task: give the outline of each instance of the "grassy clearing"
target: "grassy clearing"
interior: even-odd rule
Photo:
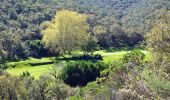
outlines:
[[[50,57],[52,58],[44,58],[40,59],[30,58],[26,59],[28,60],[16,62],[11,62],[7,63],[7,65],[9,68],[18,67],[16,68],[20,67],[31,66],[31,64],[39,64],[43,63],[52,62],[54,58]]]
[[[49,64],[41,65],[33,66],[30,64],[41,64],[49,62],[51,62],[55,59],[53,58],[44,58],[40,59],[30,58],[24,61],[14,62],[7,63],[7,64],[9,67],[6,71],[13,75],[17,75],[17,76],[21,74],[25,71],[27,71],[31,73],[31,75],[35,77],[36,78],[37,78],[42,75],[44,74],[48,74],[53,65],[54,64]],[[99,51],[94,52],[94,54],[101,54],[103,57],[103,61],[106,63],[113,62],[113,61],[121,59],[125,53],[129,52],[131,51],[121,51],[111,52],[107,52],[103,50]],[[141,50],[146,56],[145,59],[147,60],[151,59],[151,55],[147,51]],[[78,53],[81,54],[81,53],[82,52]],[[69,56],[68,54],[67,56]]]
[[[120,60],[123,56],[125,54],[131,51],[121,51],[111,52],[107,52],[103,50],[104,51],[96,51],[95,54],[101,54],[103,57],[103,61],[106,63],[112,62],[116,60]],[[151,60],[151,54],[148,52],[144,50],[141,50],[141,52],[143,52],[146,56],[145,55],[145,59],[147,62],[150,58]]]
[[[31,73],[31,75],[35,77],[36,78],[37,78],[43,74],[47,74],[49,73],[49,69],[52,68],[53,64],[49,64],[39,65],[38,64],[48,63],[48,62],[52,62],[54,58],[44,58],[40,59],[30,58],[24,61],[14,62],[7,63],[8,68],[9,67],[6,71],[12,75],[16,75],[17,76],[21,74],[25,71],[27,71]],[[30,64],[37,64],[37,65],[38,66],[33,66]]]
[[[12,75],[18,76],[24,72],[25,71],[27,71],[32,74],[30,75],[33,76],[37,79],[38,78],[40,78],[38,77],[44,74],[48,74],[53,65],[54,64],[49,64],[51,65],[44,65],[32,67],[30,66],[26,66],[14,68],[11,68],[7,69],[7,72],[11,74]]]

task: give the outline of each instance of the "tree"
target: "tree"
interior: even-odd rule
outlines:
[[[49,54],[46,49],[45,49],[43,44],[42,41],[37,39],[38,40],[30,40],[26,41],[26,44],[25,51],[28,57],[33,56],[31,57],[40,58],[47,55],[48,54]]]
[[[19,100],[17,99],[24,100],[28,100],[26,95],[26,91],[24,87],[23,88],[23,83],[21,82],[19,78],[15,77],[12,77],[7,75],[3,75],[1,76],[0,74],[0,99],[3,100]]]
[[[23,57],[22,53],[23,52],[19,50],[23,50],[21,48],[21,36],[19,34],[15,33],[12,32],[14,32],[14,28],[13,30],[11,29],[7,31],[4,31],[0,32],[0,43],[1,47],[0,49],[5,52],[6,52],[6,55],[9,60],[15,60],[17,57],[22,55]]]
[[[101,71],[105,69],[106,67],[107,69],[107,64],[106,64],[102,62],[94,62],[96,63],[89,61],[78,61],[76,62],[68,62],[61,71],[60,75],[59,73],[59,78],[65,82],[67,84],[73,87],[79,86],[83,86],[87,85],[88,81],[89,82],[95,81],[97,77],[99,77]]]
[[[74,50],[80,49],[81,46],[85,44],[88,40],[88,32],[87,32],[89,28],[88,24],[86,23],[87,19],[87,16],[79,13],[67,10],[63,10],[58,12],[57,13],[54,18],[51,22],[46,22],[44,23],[45,29],[42,31],[43,35],[43,40],[45,44],[45,48],[46,47],[53,51],[58,52],[63,54],[64,53],[69,53]]]
[[[96,43],[98,42],[97,39],[96,39],[93,37],[91,37],[87,43],[82,47],[82,51],[83,50],[85,54],[89,53],[93,54],[94,51],[98,49],[99,49],[99,45]]]
[[[170,63],[170,15],[168,11],[167,13],[163,14],[159,19],[155,21],[154,26],[151,30],[146,36],[146,40],[148,45],[148,48],[150,48],[150,50],[153,54],[154,62],[155,65],[153,66],[157,67],[155,69],[159,70],[163,70],[165,72],[170,74],[170,67],[169,69],[170,64],[169,61]]]

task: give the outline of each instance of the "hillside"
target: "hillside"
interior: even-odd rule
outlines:
[[[162,11],[170,9],[170,4],[169,0],[110,0],[53,0],[29,0],[25,1],[19,0],[1,0],[0,3],[1,4],[0,9],[0,36],[5,38],[0,40],[0,44],[5,51],[11,52],[10,56],[14,59],[17,58],[13,56],[22,57],[26,57],[30,56],[37,57],[41,57],[41,55],[48,55],[49,52],[43,47],[41,40],[42,36],[41,32],[42,26],[42,22],[46,21],[50,21],[53,17],[57,10],[68,9],[76,11],[81,13],[85,13],[89,15],[89,19],[88,24],[91,26],[89,32],[97,38],[100,46],[104,48],[114,47],[119,48],[127,46],[128,47],[134,47],[138,45],[143,41],[144,34],[151,28],[151,24],[152,20],[163,13]],[[9,44],[8,46],[4,45],[7,43]]]
[[[170,0],[0,0],[0,100],[170,100]]]
[[[153,19],[155,19],[161,15],[165,13],[166,10],[170,10],[170,1],[168,0],[138,0],[139,2],[135,4],[128,8],[128,9],[124,16],[123,16],[121,20],[124,24],[127,27],[132,29],[136,28],[142,30],[143,30],[144,33],[148,32],[149,29],[150,31],[151,24]]]

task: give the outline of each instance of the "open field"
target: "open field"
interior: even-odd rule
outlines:
[[[27,71],[31,73],[31,75],[35,77],[36,78],[37,78],[41,75],[44,74],[48,74],[50,68],[52,68],[53,64],[52,65],[53,61],[53,58],[44,58],[40,59],[30,58],[24,61],[14,62],[7,63],[7,64],[9,68],[8,67],[7,72],[13,75],[17,75],[17,76],[21,74],[25,71]]]
[[[44,65],[32,67],[33,66],[26,66],[15,68],[11,68],[7,69],[7,72],[13,75],[17,75],[17,76],[21,74],[25,71],[31,72],[29,73],[36,78],[37,78],[43,74],[48,74],[49,73],[49,69],[52,68],[53,64],[48,64],[50,65]]]
[[[121,59],[123,56],[125,54],[131,51],[122,51],[110,52],[100,51],[96,51],[95,54],[101,54],[103,56],[103,60],[106,64],[107,63],[117,60]],[[145,55],[145,60],[149,60],[151,57],[150,53],[144,50],[141,50],[141,52],[143,52],[146,56]]]
[[[9,68],[6,71],[11,74],[13,75],[17,75],[17,76],[21,74],[25,71],[27,71],[31,73],[31,75],[35,77],[36,78],[37,78],[42,75],[44,74],[48,74],[53,65],[51,62],[52,62],[54,58],[46,58],[38,59],[30,58],[24,61],[14,62],[12,62],[8,63]],[[117,60],[121,59],[125,53],[129,52],[131,51],[122,51],[110,52],[100,51],[96,51],[95,54],[101,54],[103,58],[103,60],[106,64],[107,63]],[[145,59],[148,60],[151,58],[150,53],[146,52],[148,51],[140,50],[146,55]],[[13,68],[14,67],[16,68]]]

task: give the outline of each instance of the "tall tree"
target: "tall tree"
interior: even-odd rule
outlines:
[[[154,60],[157,67],[159,66],[159,68],[155,68],[160,70],[161,69],[170,74],[170,67],[169,69],[170,63],[169,64],[170,60],[170,16],[169,12],[167,12],[164,14],[157,20],[156,21],[153,28],[151,30],[146,36],[147,40],[148,46],[152,52],[154,56]]]
[[[43,36],[43,40],[45,44],[46,47],[53,51],[58,52],[63,54],[64,53],[69,53],[74,50],[80,49],[81,46],[85,44],[88,40],[88,32],[89,26],[87,23],[87,19],[88,17],[86,15],[80,14],[79,13],[67,10],[63,10],[58,12],[57,13],[54,18],[51,22],[45,22],[44,25],[45,27],[43,31],[42,30]]]

